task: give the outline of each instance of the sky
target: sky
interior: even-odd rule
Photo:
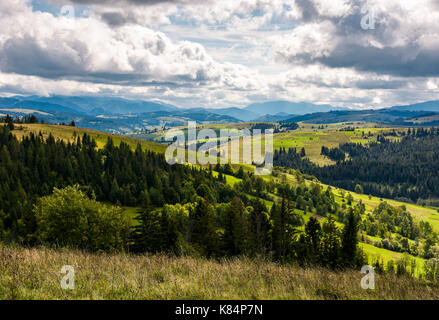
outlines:
[[[163,102],[182,107],[244,107],[250,103],[278,100],[301,101],[353,108],[379,108],[439,99],[439,0],[352,0],[220,0],[10,0],[0,2],[0,96],[23,95],[79,95],[112,96]]]

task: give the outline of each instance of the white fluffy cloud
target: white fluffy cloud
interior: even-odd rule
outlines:
[[[44,0],[53,9],[40,11],[30,0],[0,1],[0,94],[28,93],[37,94],[109,94],[162,100],[184,106],[243,106],[254,101],[277,99],[317,102],[356,107],[379,107],[439,98],[437,91],[439,84],[439,4],[433,0],[410,1],[389,0],[385,1],[369,0],[368,12],[361,12],[366,0],[242,0],[238,1],[158,0],[69,0],[77,11],[76,17],[70,18],[59,14],[63,4],[56,0]],[[372,11],[374,15],[375,30],[363,30],[360,25],[364,15]]]
[[[23,90],[41,89],[41,85],[29,86],[29,82],[36,82],[57,88],[56,81],[46,81],[42,79],[63,80],[60,84],[71,85],[72,81],[88,83],[96,88],[103,88],[102,84],[131,87],[145,87],[147,93],[149,87],[162,87],[172,88],[176,91],[191,88],[197,88],[201,91],[212,87],[226,90],[255,90],[259,88],[258,75],[245,66],[228,63],[219,63],[210,56],[202,45],[188,41],[173,42],[165,34],[140,25],[130,24],[113,28],[101,20],[92,17],[78,18],[71,18],[40,12],[33,12],[25,1],[17,1],[9,5],[2,4],[8,13],[0,19],[0,70],[2,74],[0,80],[5,79],[5,74],[13,74],[30,76]],[[77,90],[84,87],[76,85]]]
[[[250,82],[245,79],[251,72],[244,67],[217,63],[209,56],[200,44],[184,41],[173,43],[165,34],[137,25],[129,25],[113,29],[101,21],[90,18],[81,18],[74,20],[64,17],[55,17],[48,13],[37,13],[29,11],[0,20],[1,26],[10,26],[6,33],[2,33],[0,45],[0,69],[4,72],[30,75],[48,78],[70,78],[78,80],[132,84],[154,82],[173,82],[177,85],[182,84],[193,85],[223,82],[233,83],[237,88],[248,87]]]

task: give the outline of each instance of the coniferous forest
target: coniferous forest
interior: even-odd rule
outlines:
[[[322,147],[322,154],[333,160],[337,164],[320,167],[303,158],[294,148],[287,150],[283,149],[277,150],[274,155],[274,161],[276,165],[292,168],[298,168],[304,172],[313,175],[325,183],[354,191],[357,185],[360,185],[364,193],[382,197],[414,202],[430,199],[437,202],[439,198],[439,147],[439,128],[414,128],[403,131],[398,140],[386,139],[383,135],[379,135],[376,142],[365,145],[354,143],[343,144],[336,148]]]
[[[2,241],[30,246],[38,245],[63,246],[94,251],[127,251],[135,253],[169,253],[177,255],[191,255],[212,258],[238,256],[261,257],[280,262],[296,262],[303,265],[319,265],[334,268],[356,267],[364,264],[365,257],[358,245],[359,216],[355,209],[343,210],[336,204],[330,188],[324,189],[316,184],[309,186],[302,184],[297,187],[279,184],[267,184],[263,179],[242,171],[235,172],[244,179],[233,187],[226,184],[222,171],[215,178],[211,169],[167,164],[163,155],[141,150],[140,144],[133,152],[123,141],[117,148],[109,138],[104,148],[97,150],[95,141],[85,134],[72,143],[66,143],[51,136],[45,139],[40,135],[31,134],[19,142],[7,125],[0,127],[0,228]],[[134,228],[122,214],[119,207],[125,205],[142,207]],[[296,209],[310,211],[317,207],[320,214],[330,217],[323,225],[314,216],[306,223]],[[277,199],[269,211],[259,195],[269,193]],[[336,227],[334,216],[346,223],[343,228]]]

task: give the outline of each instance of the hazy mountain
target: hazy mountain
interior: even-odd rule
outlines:
[[[226,108],[212,109],[214,108],[206,109],[210,112],[222,115],[227,115],[238,119],[244,121],[250,121],[255,119],[261,116],[257,113],[241,108],[233,107],[229,107],[231,108]]]
[[[159,102],[138,100],[134,100],[112,97],[74,96],[60,96],[56,95],[51,97],[33,96],[15,96],[11,98],[0,98],[0,107],[19,107],[38,110],[46,112],[65,112],[75,114],[99,115],[120,114],[133,114],[164,111],[168,112],[193,111],[202,109],[213,114],[228,116],[243,121],[252,121],[266,115],[279,115],[283,114],[300,115],[309,113],[326,111],[339,109],[328,105],[317,105],[309,103],[296,103],[285,101],[272,101],[261,103],[255,103],[250,105],[245,108],[238,108],[234,107],[213,109],[214,108],[207,108],[181,109],[175,106]]]
[[[0,98],[0,116],[10,115],[15,117],[35,114],[39,120],[43,120],[47,123],[70,123],[73,119],[78,127],[82,127],[117,133],[135,132],[143,129],[165,125],[169,127],[186,125],[188,121],[195,121],[199,123],[207,123],[211,122],[220,123],[240,122],[242,121],[227,114],[217,114],[201,108],[193,109],[180,109],[176,107],[153,102],[108,98],[72,97],[39,97],[35,96],[29,97]]]
[[[40,101],[40,102],[57,104],[66,107],[79,109],[85,112],[96,114],[96,111],[103,111],[106,113],[118,114],[116,113],[140,113],[162,111],[175,111],[180,109],[172,105],[156,102],[137,100],[132,100],[120,98],[108,97],[77,96],[62,96],[40,97],[31,96],[27,98],[29,100]]]
[[[274,115],[267,114],[254,119],[254,121],[263,122],[277,122],[292,118],[298,116],[298,115],[284,113],[282,112]]]
[[[328,105],[320,105],[304,102],[298,102],[298,103],[286,101],[271,101],[267,102],[259,103],[254,103],[249,105],[243,109],[262,115],[267,115],[265,114],[274,115],[280,113],[294,114],[301,115],[318,112],[324,112],[334,110],[343,110],[343,108],[335,107]]]
[[[23,99],[13,97],[15,98],[0,98],[0,108],[17,109],[21,109],[36,110],[46,112],[62,112],[74,114],[85,114],[85,112],[80,109],[67,107],[59,104],[34,100],[29,97],[29,99]]]
[[[380,122],[397,124],[410,122],[417,123],[425,123],[438,120],[433,112],[439,112],[439,101],[430,101],[404,106],[395,106],[389,109],[369,110],[356,110],[344,109],[327,105],[320,105],[303,102],[297,103],[286,101],[272,101],[251,104],[243,109],[234,107],[217,109],[209,108],[200,108],[184,109],[171,105],[157,102],[109,97],[71,96],[53,96],[49,97],[33,96],[0,97],[0,104],[1,114],[9,114],[17,116],[29,114],[34,110],[37,117],[51,123],[68,122],[73,120],[80,126],[98,128],[105,131],[118,132],[131,132],[149,126],[157,126],[165,123],[169,126],[184,125],[187,121],[228,123],[246,121],[275,122],[298,122],[323,123],[357,121]]]
[[[390,109],[400,110],[415,111],[424,111],[439,112],[439,100],[435,100],[437,101],[427,101],[425,102],[408,105],[400,106],[394,106]]]

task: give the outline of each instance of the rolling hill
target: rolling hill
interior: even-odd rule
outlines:
[[[415,111],[424,111],[439,112],[439,100],[434,100],[436,101],[427,101],[425,102],[408,105],[400,106],[394,106],[390,109],[396,110]]]

